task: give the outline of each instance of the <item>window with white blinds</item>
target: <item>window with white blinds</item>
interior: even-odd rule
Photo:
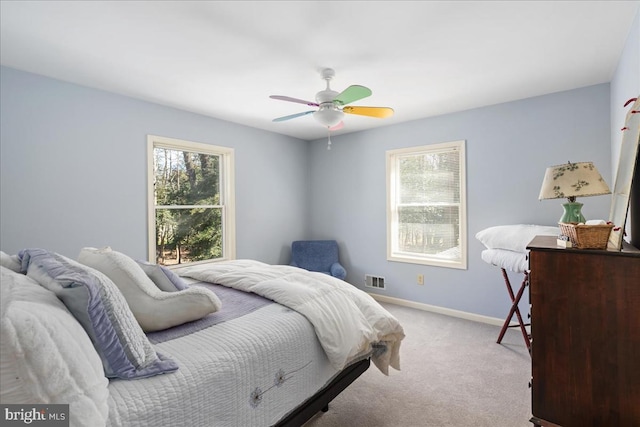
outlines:
[[[465,185],[465,140],[446,143],[392,150],[386,152],[387,172],[387,258],[392,261],[404,262],[466,269],[466,208]]]

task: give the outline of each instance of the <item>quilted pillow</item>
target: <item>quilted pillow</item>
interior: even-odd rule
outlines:
[[[147,275],[160,290],[166,292],[173,292],[187,289],[188,287],[183,279],[169,269],[163,266],[142,261],[136,260],[138,264]]]
[[[88,426],[104,426],[108,417],[109,381],[105,378],[101,361],[86,333],[78,322],[55,295],[25,275],[16,273],[4,267],[0,267],[0,385],[0,401],[5,404],[70,404],[70,425],[75,427]]]
[[[517,252],[526,252],[526,247],[536,235],[547,235],[556,236],[560,234],[559,227],[522,224],[516,224],[514,225],[506,225],[490,227],[478,232],[475,237],[489,249],[500,249],[509,250]]]
[[[144,331],[149,332],[161,330],[199,319],[220,309],[221,303],[217,296],[210,290],[200,287],[192,287],[176,292],[162,292],[145,273],[136,261],[126,255],[107,247],[102,249],[92,248],[83,248],[78,257],[78,261],[103,273],[113,281],[123,294],[135,317]]]
[[[103,274],[56,253],[51,253],[41,249],[26,249],[19,253],[23,271],[42,286],[54,292],[85,329],[102,361],[105,375],[110,378],[135,379],[174,371],[179,368],[176,363],[157,354],[131,312],[123,296],[109,278]]]

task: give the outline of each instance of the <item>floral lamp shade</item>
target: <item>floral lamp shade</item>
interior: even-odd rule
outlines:
[[[593,163],[594,162],[584,162],[574,163],[568,162],[568,163],[547,168],[538,200],[564,198],[568,199],[568,203],[564,204],[565,213],[559,222],[568,223],[584,223],[585,219],[581,212],[582,204],[576,202],[576,197],[583,197],[610,194],[611,192],[608,186]]]

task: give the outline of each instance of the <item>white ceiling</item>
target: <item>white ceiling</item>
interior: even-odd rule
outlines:
[[[325,88],[318,71],[329,66],[337,71],[330,87],[339,92],[354,83],[372,88],[373,95],[351,105],[393,107],[396,115],[386,120],[347,114],[341,134],[602,83],[611,80],[640,1],[246,1],[1,1],[0,57],[2,65],[311,141],[326,136],[326,130],[310,115],[274,124],[271,119],[311,109],[305,105],[269,99],[271,93],[314,101],[316,92]]]

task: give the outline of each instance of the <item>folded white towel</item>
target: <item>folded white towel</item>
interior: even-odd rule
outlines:
[[[557,226],[547,226],[527,224],[514,224],[510,225],[495,226],[487,228],[478,232],[475,237],[489,249],[500,249],[509,250],[517,252],[526,252],[526,247],[536,235],[547,235],[556,236],[561,233]]]

